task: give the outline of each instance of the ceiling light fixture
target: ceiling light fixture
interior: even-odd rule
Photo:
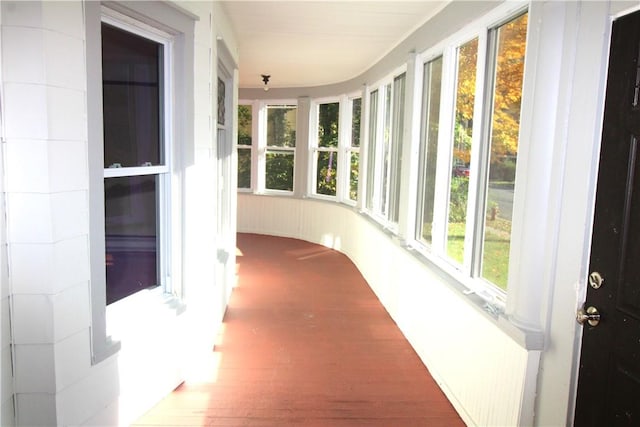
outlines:
[[[264,91],[268,91],[269,89],[268,84],[270,77],[270,75],[262,74],[261,76],[265,86],[264,87]]]

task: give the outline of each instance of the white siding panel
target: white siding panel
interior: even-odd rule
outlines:
[[[399,245],[397,240],[351,208],[327,202],[238,194],[238,231],[300,238],[340,250],[352,259],[387,310],[396,322],[465,421],[471,425],[494,426],[528,425],[532,423],[532,414],[528,410],[534,397],[529,385],[535,382],[539,353],[525,350],[497,327],[495,321],[475,307],[461,294],[444,283],[441,277]]]
[[[56,390],[59,391],[89,375],[91,367],[90,338],[90,332],[89,328],[85,328],[79,332],[59,341],[55,347],[55,356],[56,364],[55,368],[56,382]]]
[[[8,140],[15,138],[25,138],[41,140],[46,139],[48,135],[47,120],[47,90],[45,86],[30,84],[12,83],[4,82],[4,95],[5,109],[4,113],[5,135]]]
[[[77,38],[83,38],[83,27],[77,24],[83,21],[83,7],[81,2],[75,2],[71,1],[63,2],[40,2],[2,1],[2,11],[3,25],[42,28],[71,36]]]
[[[294,199],[283,197],[262,197],[258,196],[252,199],[251,203],[245,204],[245,198],[238,196],[238,223],[246,226],[245,232],[263,234],[273,234],[285,237],[298,237],[300,233],[301,211],[301,207],[299,201]],[[275,206],[273,200],[279,200]]]
[[[85,92],[77,90],[49,86],[47,90],[48,137],[52,140],[87,141],[86,108],[86,96]]]
[[[4,82],[14,82],[44,84],[45,80],[45,70],[43,53],[44,31],[38,28],[10,27],[3,27],[3,62],[2,73]],[[24,60],[25,56],[31,59],[28,61]]]
[[[73,37],[59,32],[51,31],[44,31],[44,62],[46,73],[47,84],[52,86],[80,91],[84,90],[86,86],[86,78],[84,56],[84,43],[82,38]],[[85,123],[81,121],[75,125],[82,125]]]
[[[83,48],[83,40],[59,33],[39,28],[23,27],[5,27],[3,33],[4,65],[2,70],[5,82],[43,84],[79,90],[85,87],[84,75]],[[70,51],[80,53],[75,55],[69,55]],[[29,61],[24,61],[25,57],[30,58]]]
[[[76,238],[80,236],[86,236],[88,233],[88,203],[88,191],[74,191],[70,192],[53,193],[51,196],[51,209],[53,225],[53,239],[56,242],[66,239]]]
[[[101,411],[104,407],[117,399],[119,385],[117,379],[119,374],[117,357],[113,357],[93,367],[88,375],[59,392],[56,397],[57,424],[67,426],[83,424],[87,420]]]
[[[17,412],[16,416],[18,425],[37,427],[38,426],[48,426],[52,425],[52,420],[56,420],[55,394],[47,393],[30,393],[28,394],[16,394],[16,402]]]
[[[52,344],[29,344],[27,345],[17,344],[14,349],[16,358],[15,369],[15,375],[16,393],[20,394],[33,393],[55,393],[54,348]]]
[[[86,236],[80,236],[75,238],[64,240],[52,245],[46,244],[11,244],[12,264],[12,280],[14,292],[20,294],[56,294],[69,287],[88,282],[89,274]]]
[[[54,343],[54,326],[52,321],[53,315],[53,302],[49,295],[13,295],[13,302],[12,320],[13,332],[13,340],[16,345],[25,344],[50,344]]]
[[[0,408],[0,424],[4,427],[10,427],[15,425],[15,416],[13,400],[13,396],[9,395],[8,399],[3,399]]]
[[[52,295],[53,307],[54,336],[57,343],[66,338],[90,327],[90,310],[88,282],[69,288],[53,296]]]
[[[48,141],[43,141],[16,139],[7,141],[5,151],[8,159],[11,159],[6,168],[6,187],[8,192],[35,192],[44,193],[48,191],[50,187],[49,161],[48,157],[49,153]]]

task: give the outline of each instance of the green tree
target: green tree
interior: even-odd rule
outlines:
[[[339,136],[339,102],[332,103],[320,104],[318,118],[318,147],[338,148]],[[336,196],[337,178],[337,152],[331,151],[318,151],[316,182],[316,192],[320,194]]]
[[[293,191],[293,175],[294,157],[291,153],[269,152],[266,156],[266,188],[269,189],[276,190]]]
[[[295,147],[296,139],[296,107],[286,106],[269,106],[267,116],[267,146],[290,147]]]
[[[250,105],[238,105],[238,145],[252,145],[252,109]]]
[[[361,98],[353,99],[352,106],[352,118],[351,141],[351,147],[360,147],[361,117],[361,108],[362,102]],[[351,151],[350,168],[350,175],[349,179],[350,185],[350,189],[349,196],[351,200],[357,200],[358,196],[359,165],[359,153]]]
[[[238,188],[250,188],[251,184],[251,148],[240,147],[242,146],[251,146],[252,142],[252,110],[250,105],[239,105],[238,108],[238,165]]]
[[[269,106],[267,112],[267,147],[273,147],[288,148],[295,147],[296,143],[296,106]],[[289,150],[278,150],[272,149],[267,151],[266,156],[266,189],[293,191],[294,154]]]

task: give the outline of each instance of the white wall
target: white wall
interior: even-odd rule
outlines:
[[[79,423],[101,407],[104,399],[113,400],[117,394],[115,388],[98,386],[100,378],[114,375],[115,359],[99,367],[90,367],[89,275],[87,246],[88,232],[88,196],[83,13],[81,3],[24,3],[2,2],[2,71],[5,114],[6,158],[6,201],[8,209],[8,232],[14,359],[17,422],[24,425],[42,425],[54,423]],[[81,406],[75,404],[77,396],[85,394],[94,387],[101,389]]]
[[[0,144],[0,426],[13,426],[15,421],[14,406],[13,372],[11,356],[11,346],[12,338],[10,320],[9,278],[8,271],[7,236],[5,209],[5,191],[4,144]],[[3,88],[0,86],[0,138],[4,138],[4,130],[2,96]],[[2,48],[2,12],[0,7],[0,56]],[[0,68],[0,82],[2,73]]]
[[[177,63],[192,86],[185,91],[184,109],[174,112],[181,117],[174,168],[174,245],[176,296],[167,307],[143,292],[107,307],[107,332],[120,341],[121,351],[92,365],[91,269],[100,268],[90,261],[90,201],[103,195],[91,193],[89,158],[100,142],[90,139],[88,129],[95,124],[88,117],[87,74],[92,65],[86,62],[85,13],[99,3],[77,1],[57,2],[1,2],[3,115],[6,141],[3,145],[8,223],[0,222],[2,331],[2,426],[13,424],[12,402],[15,397],[17,425],[127,425],[183,380],[197,358],[210,351],[225,305],[222,291],[227,284],[216,283],[208,254],[215,254],[216,183],[215,138],[209,123],[215,123],[216,39],[212,2],[191,2],[178,5],[172,10],[192,20],[195,32],[183,42],[193,51],[192,60]],[[159,22],[167,11],[167,4],[133,3],[124,6],[157,14]],[[15,381],[10,377],[10,343],[15,361]],[[6,277],[4,242],[7,241],[10,277]],[[8,331],[10,302],[13,337]],[[4,197],[0,197],[0,215],[3,211]]]

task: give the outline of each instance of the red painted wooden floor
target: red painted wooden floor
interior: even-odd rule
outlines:
[[[233,293],[225,318],[223,330],[212,354],[209,380],[199,383],[185,383],[138,421],[135,425],[281,426],[459,426],[464,424],[399,330],[350,260],[338,252],[299,240],[248,234],[238,234],[238,248],[242,255],[238,257],[239,284]]]

